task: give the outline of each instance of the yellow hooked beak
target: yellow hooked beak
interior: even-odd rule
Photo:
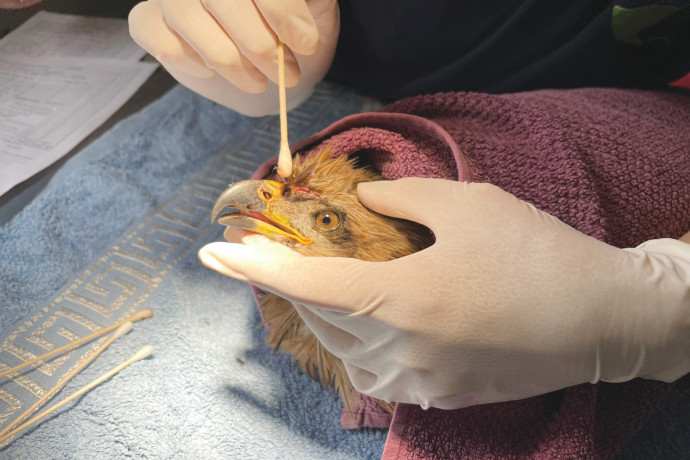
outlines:
[[[250,180],[240,182],[229,187],[219,197],[214,205],[212,215],[212,222],[218,218],[218,222],[229,227],[239,228],[262,234],[270,238],[274,238],[279,235],[287,237],[304,245],[312,244],[312,240],[304,236],[295,228],[291,224],[288,218],[271,210],[271,204],[282,197],[285,185],[276,181],[266,180]],[[233,208],[239,212],[219,215],[224,208]]]

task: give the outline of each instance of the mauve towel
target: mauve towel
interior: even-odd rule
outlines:
[[[690,229],[690,98],[687,94],[608,89],[582,89],[578,90],[548,90],[502,95],[467,93],[446,93],[406,99],[386,107],[379,113],[350,116],[296,145],[292,151],[313,152],[328,146],[339,155],[367,150],[384,176],[389,179],[411,176],[491,182],[591,236],[619,247],[633,247],[649,239],[665,237],[677,238]],[[669,388],[666,384],[638,379],[622,384],[585,384],[529,399],[446,411],[399,404],[394,414],[383,458],[558,459],[610,457],[633,434]],[[343,414],[343,426],[350,428],[358,425],[383,426],[389,421],[364,395],[358,411]],[[264,164],[253,177],[265,176],[276,160]]]

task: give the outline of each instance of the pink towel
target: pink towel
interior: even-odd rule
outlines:
[[[313,152],[328,145],[339,154],[351,154],[364,149],[370,151],[375,164],[388,180],[407,176],[432,177],[493,183],[587,234],[617,247],[633,247],[649,239],[665,237],[677,238],[690,229],[690,98],[686,94],[607,89],[583,89],[579,90],[548,90],[502,95],[447,93],[409,98],[385,107],[380,113],[349,116],[295,146],[292,151]],[[637,379],[624,384],[584,384],[526,400],[477,406],[451,411],[432,409],[425,411],[409,404],[399,404],[393,417],[383,457],[387,459],[415,458],[515,459],[520,458],[559,459],[610,457],[641,425],[645,417],[669,389],[667,384]],[[389,419],[364,395],[357,411],[343,413],[343,427],[385,426]],[[253,177],[265,176],[276,160],[264,164]]]

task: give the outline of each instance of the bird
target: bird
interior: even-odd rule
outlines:
[[[433,244],[435,238],[428,228],[418,223],[379,214],[365,207],[358,199],[357,183],[385,180],[368,159],[366,151],[356,155],[334,155],[329,147],[308,155],[294,154],[292,174],[283,179],[274,172],[266,180],[245,180],[230,186],[219,196],[213,207],[212,220],[224,225],[257,233],[282,244],[305,256],[348,257],[374,262],[393,260],[419,251]],[[268,332],[266,341],[275,351],[282,350],[292,355],[298,366],[313,379],[337,391],[346,408],[352,408],[353,388],[342,361],[327,350],[305,324],[290,301],[271,293],[266,293],[258,302]],[[394,403],[378,400],[381,407],[390,412],[394,410]]]

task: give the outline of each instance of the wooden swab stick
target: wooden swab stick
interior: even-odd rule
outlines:
[[[147,357],[154,351],[152,345],[146,345],[131,357],[111,370],[56,404],[8,433],[0,437],[0,444],[8,440],[21,431],[37,422],[66,404],[82,395],[103,382],[107,380],[131,364]]]
[[[0,378],[15,372],[25,367],[58,354],[79,346],[93,339],[108,333],[116,329],[126,322],[133,322],[152,317],[154,313],[149,309],[144,309],[131,316],[110,326],[103,328],[77,340],[37,357],[23,363],[7,370],[0,372]]]
[[[133,325],[132,321],[128,321],[123,324],[101,345],[81,363],[68,373],[61,381],[65,383],[69,381],[89,364],[114,342],[118,338],[128,333],[131,329]],[[0,431],[0,436],[4,435],[14,427],[16,423],[21,422],[24,418],[29,416],[35,411],[42,406],[56,394],[63,385],[57,385],[49,390],[25,411],[22,415],[18,417],[14,424],[8,426],[4,429]]]
[[[279,84],[280,129],[281,131],[281,137],[277,172],[279,176],[284,178],[290,176],[292,169],[292,161],[288,138],[286,100],[284,50],[284,43],[278,42],[278,62]]]

